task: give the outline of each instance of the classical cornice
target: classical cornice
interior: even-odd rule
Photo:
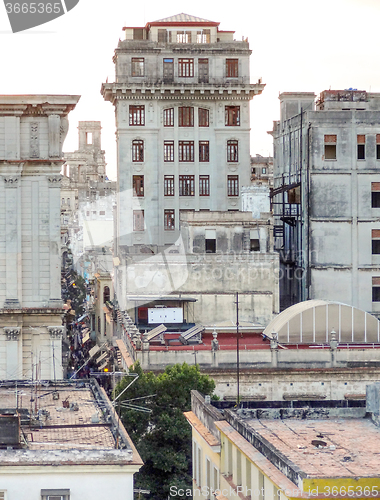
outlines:
[[[53,114],[62,116],[66,116],[70,111],[74,109],[81,96],[71,95],[0,95],[0,116],[48,116]]]
[[[102,85],[101,90],[104,99],[113,103],[118,100],[166,100],[178,99],[217,100],[250,100],[256,95],[261,94],[265,86],[263,83],[240,85],[213,85],[209,84],[197,85],[170,85],[153,84],[149,86],[123,83],[107,83]]]

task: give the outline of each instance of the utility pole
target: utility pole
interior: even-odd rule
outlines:
[[[236,294],[236,319],[237,347],[237,398],[236,405],[239,406],[240,400],[240,380],[239,351],[239,304],[238,291]]]

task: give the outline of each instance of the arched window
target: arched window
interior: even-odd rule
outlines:
[[[107,303],[105,302],[110,301],[110,290],[108,286],[105,286],[103,290],[103,303]]]

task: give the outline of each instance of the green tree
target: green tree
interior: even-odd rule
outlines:
[[[156,375],[151,372],[144,373],[137,362],[130,372],[139,374],[139,379],[119,398],[125,402],[129,401],[133,404],[139,404],[151,410],[150,414],[121,407],[121,419],[143,460],[144,464],[135,478],[135,486],[152,491],[148,498],[155,500],[166,500],[170,492],[170,485],[179,488],[192,488],[191,454],[191,428],[182,413],[191,409],[191,390],[195,389],[204,394],[211,394],[215,388],[215,382],[207,376],[201,374],[198,365],[189,365],[185,363],[167,367],[163,373]],[[117,395],[130,383],[131,378],[125,377],[116,388]],[[155,396],[149,398],[145,396]],[[135,400],[143,397],[147,398]]]

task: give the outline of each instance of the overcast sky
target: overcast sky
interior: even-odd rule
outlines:
[[[250,0],[238,3],[230,2],[195,0],[191,2],[143,0],[136,3],[124,0],[80,0],[78,5],[67,14],[49,23],[25,32],[12,34],[4,5],[0,4],[0,54],[1,94],[76,94],[82,96],[75,111],[70,113],[70,130],[64,146],[65,152],[77,149],[77,122],[83,120],[100,120],[102,124],[102,146],[106,151],[107,170],[110,177],[114,178],[116,157],[114,110],[110,102],[104,102],[100,92],[101,82],[114,81],[114,68],[112,57],[119,38],[123,38],[122,26],[143,26],[148,22],[171,16],[181,12],[219,22],[221,30],[234,30],[236,40],[248,37],[252,52],[251,61],[251,83],[255,83],[261,77],[266,86],[261,96],[256,96],[251,103],[251,154],[272,154],[271,138],[266,132],[272,129],[272,122],[279,118],[279,93],[286,91],[311,91],[317,94],[326,89],[354,88],[380,93],[379,34],[380,0],[321,0],[314,2],[307,0]]]

